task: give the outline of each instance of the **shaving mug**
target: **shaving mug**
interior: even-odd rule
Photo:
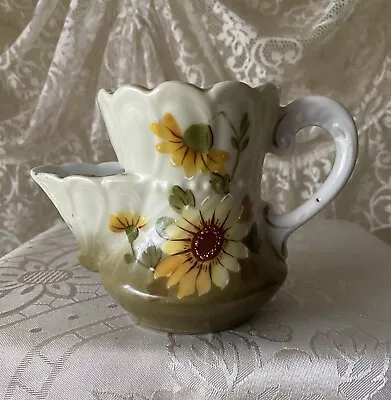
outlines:
[[[236,81],[218,83],[206,90],[187,83],[168,81],[151,90],[137,85],[125,85],[112,92],[100,90],[97,99],[112,144],[119,161],[95,165],[81,163],[35,167],[31,175],[50,198],[73,233],[79,244],[78,261],[87,268],[99,273],[103,285],[113,298],[143,326],[171,332],[193,333],[212,332],[233,328],[251,318],[280,288],[286,277],[286,243],[290,234],[316,214],[338,194],[352,174],[357,154],[357,132],[353,119],[343,106],[330,98],[319,96],[303,96],[284,107],[280,106],[279,90],[270,82],[254,88]],[[261,183],[264,158],[267,153],[286,154],[293,148],[297,131],[308,126],[322,126],[333,136],[336,148],[336,157],[330,174],[314,195],[294,210],[284,215],[275,214],[271,206],[262,199]]]

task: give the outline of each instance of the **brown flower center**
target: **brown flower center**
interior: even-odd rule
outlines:
[[[216,258],[219,254],[222,249],[224,242],[224,233],[220,227],[216,225],[208,225],[202,229],[195,234],[194,235],[191,245],[192,252],[197,259],[201,261],[207,261]]]

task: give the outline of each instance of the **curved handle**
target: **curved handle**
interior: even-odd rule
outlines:
[[[307,126],[319,126],[329,131],[333,138],[336,146],[336,154],[334,164],[330,173],[325,181],[312,197],[299,206],[293,211],[283,215],[276,215],[268,206],[265,210],[265,218],[267,225],[267,234],[273,245],[283,258],[287,256],[286,243],[289,235],[319,212],[323,208],[338,194],[350,177],[356,161],[358,148],[358,133],[353,119],[347,110],[339,103],[329,98],[321,96],[305,96],[283,107],[280,120],[275,131],[273,145],[271,152],[280,155],[286,154],[293,149],[297,132]]]

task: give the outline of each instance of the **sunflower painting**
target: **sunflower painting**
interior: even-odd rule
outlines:
[[[164,141],[156,144],[157,152],[171,154],[171,161],[174,166],[183,168],[185,173],[188,178],[195,176],[198,170],[206,174],[217,173],[223,173],[225,164],[229,158],[228,152],[217,150],[212,150],[213,144],[213,133],[209,124],[194,124],[189,126],[183,133],[174,117],[171,113],[165,113],[161,122],[154,122],[149,125],[153,133]]]
[[[176,223],[169,225],[166,229],[169,240],[163,244],[162,251],[169,255],[159,262],[156,267],[154,273],[155,278],[168,277],[167,288],[178,285],[177,295],[179,299],[192,295],[197,291],[199,296],[205,294],[211,290],[213,284],[222,289],[229,283],[229,272],[240,272],[240,266],[238,259],[247,258],[249,254],[248,248],[241,242],[247,233],[247,227],[239,221],[239,213],[232,213],[232,196],[228,195],[216,204],[208,199],[199,209],[189,206],[184,207]]]

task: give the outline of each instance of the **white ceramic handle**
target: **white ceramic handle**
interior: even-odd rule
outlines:
[[[348,180],[353,170],[357,156],[358,140],[357,130],[353,119],[347,110],[339,103],[329,98],[321,96],[307,96],[294,101],[281,109],[281,117],[275,132],[273,144],[271,152],[280,155],[286,154],[294,148],[296,134],[303,128],[310,126],[318,126],[326,129],[333,137],[336,147],[336,154],[334,164],[328,177],[312,197],[292,211],[283,215],[276,215],[268,206],[265,212],[268,236],[273,245],[282,257],[286,258],[286,242],[290,234],[314,216],[338,194]]]

